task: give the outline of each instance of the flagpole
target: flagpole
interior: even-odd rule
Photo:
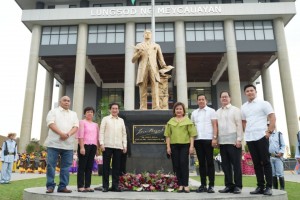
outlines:
[[[152,41],[155,42],[155,0],[151,0],[152,10],[151,26],[152,32]]]

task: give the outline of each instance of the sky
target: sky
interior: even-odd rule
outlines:
[[[21,10],[14,0],[6,0],[1,2],[0,11],[0,26],[2,27],[0,33],[0,112],[1,116],[0,121],[0,134],[5,136],[10,132],[16,132],[18,138],[20,135],[21,125],[26,82],[31,39],[31,33],[24,25],[21,21]],[[285,28],[285,31],[287,43],[295,97],[297,106],[298,117],[300,114],[300,65],[300,16],[296,15]],[[272,87],[274,102],[274,108],[277,118],[277,129],[284,133],[288,133],[287,132],[281,88],[279,72],[277,62],[274,62],[271,67]],[[33,118],[32,132],[31,137],[39,140],[40,135],[42,113],[45,75],[46,73],[44,68],[39,66]],[[58,88],[54,87],[53,103],[58,101]],[[296,1],[296,9],[300,11],[300,0]],[[258,88],[258,96],[262,98],[262,91]],[[287,134],[284,135],[287,141]]]

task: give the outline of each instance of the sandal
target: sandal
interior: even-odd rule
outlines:
[[[184,186],[180,186],[177,191],[178,193],[182,193],[184,188],[182,187]]]
[[[78,192],[87,192],[85,188],[78,188]]]
[[[94,189],[90,188],[85,188],[86,192],[94,192]]]
[[[190,193],[190,191],[189,187],[184,187],[184,192],[186,193]]]

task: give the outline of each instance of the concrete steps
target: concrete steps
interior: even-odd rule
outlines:
[[[117,200],[174,200],[178,199],[183,200],[188,200],[211,199],[218,199],[235,200],[244,199],[242,200],[250,199],[257,200],[261,199],[265,200],[269,199],[276,200],[287,200],[288,198],[286,191],[277,190],[273,190],[273,196],[257,195],[250,195],[249,192],[254,190],[254,188],[244,187],[241,194],[230,194],[232,193],[224,194],[218,193],[217,191],[224,188],[223,186],[216,186],[215,189],[216,193],[211,194],[205,193],[198,193],[191,191],[191,193],[160,192],[107,192],[105,193],[98,191],[86,193],[77,192],[76,186],[70,186],[67,188],[73,190],[73,192],[68,194],[64,194],[55,192],[51,194],[46,194],[45,191],[46,191],[45,187],[28,188],[24,190],[23,195],[23,200],[81,200],[85,199],[100,200],[108,200],[112,199]]]

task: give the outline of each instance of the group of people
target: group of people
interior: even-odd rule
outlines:
[[[186,114],[185,105],[180,102],[175,103],[173,109],[173,117],[167,122],[164,134],[166,138],[167,153],[171,156],[173,168],[178,180],[178,192],[190,193],[190,189],[188,185],[189,173],[189,155],[195,152],[198,158],[201,184],[195,192],[200,193],[214,193],[215,177],[215,171],[213,153],[213,149],[219,147],[222,161],[222,168],[224,172],[225,189],[219,190],[220,193],[229,193],[240,194],[242,190],[241,158],[243,133],[252,157],[257,181],[257,188],[249,194],[257,194],[272,195],[272,185],[278,189],[277,178],[279,176],[280,189],[284,189],[283,167],[282,158],[285,147],[283,138],[281,133],[275,131],[276,117],[271,105],[265,101],[257,99],[257,91],[255,85],[245,85],[244,90],[247,100],[240,109],[232,105],[229,92],[225,91],[220,93],[221,106],[217,111],[207,106],[207,100],[205,95],[198,95],[197,100],[199,108],[193,111],[190,120]],[[95,112],[94,108],[88,107],[84,109],[84,119],[79,121],[76,113],[70,110],[70,99],[67,95],[60,99],[59,107],[52,109],[47,116],[47,124],[49,128],[49,132],[45,142],[47,149],[46,193],[53,193],[56,186],[54,181],[56,165],[59,157],[61,158],[60,169],[60,180],[57,191],[63,193],[72,193],[67,187],[69,183],[69,170],[73,160],[73,149],[76,137],[78,141],[78,165],[77,184],[78,192],[95,192],[91,187],[91,177],[94,158],[99,147],[103,154],[103,185],[101,189],[103,192],[112,191],[120,192],[119,186],[119,177],[121,173],[121,164],[122,154],[127,153],[127,135],[124,120],[118,116],[119,112],[119,106],[116,102],[109,105],[110,115],[103,118],[100,127],[93,120]],[[2,169],[1,183],[8,183],[10,179],[9,169],[17,158],[17,148],[15,140],[16,134],[11,133],[2,147],[1,160],[3,162]],[[112,186],[109,188],[109,175],[111,159],[112,161]],[[296,156],[298,163],[300,159],[299,150],[297,147]]]
[[[123,119],[118,117],[119,111],[119,105],[115,103],[110,104],[110,115],[103,118],[100,127],[93,120],[95,112],[94,108],[90,107],[86,107],[84,110],[84,120],[78,120],[77,114],[69,109],[70,107],[70,98],[67,96],[60,98],[59,107],[55,108],[49,112],[46,119],[49,130],[45,143],[48,155],[47,160],[47,170],[46,175],[47,179],[46,188],[46,193],[53,193],[56,186],[54,181],[55,173],[55,168],[59,155],[61,159],[60,168],[60,181],[56,192],[65,193],[71,193],[72,191],[67,188],[69,181],[69,169],[72,164],[73,158],[73,147],[75,143],[75,138],[78,138],[78,160],[77,183],[77,192],[94,192],[94,188],[91,188],[91,178],[94,159],[98,148],[101,149],[103,156],[103,187],[101,188],[103,192],[112,191],[120,191],[118,186],[120,173],[122,153],[126,153],[127,149],[127,139],[125,125]],[[112,160],[112,187],[109,189],[109,172],[111,158]]]
[[[166,136],[167,152],[171,157],[174,170],[178,179],[179,188],[178,192],[190,192],[188,185],[188,157],[195,149],[198,158],[201,184],[196,191],[198,193],[214,193],[215,177],[215,171],[213,153],[213,149],[219,147],[222,161],[222,167],[224,174],[224,182],[225,188],[218,191],[221,193],[229,193],[240,194],[242,190],[242,173],[241,168],[242,146],[242,138],[246,141],[252,158],[257,180],[257,188],[249,194],[257,194],[272,195],[272,185],[278,190],[277,176],[279,177],[280,189],[284,189],[283,166],[282,159],[285,147],[282,135],[275,131],[275,126],[276,118],[272,106],[267,101],[259,100],[257,96],[256,86],[249,84],[244,87],[244,92],[247,100],[240,109],[232,105],[230,95],[228,91],[223,91],[219,94],[221,106],[217,111],[207,106],[207,100],[204,94],[198,95],[197,100],[199,108],[193,111],[190,120],[185,114],[185,105],[179,102],[175,103],[173,110],[174,117],[168,121],[164,135]]]

